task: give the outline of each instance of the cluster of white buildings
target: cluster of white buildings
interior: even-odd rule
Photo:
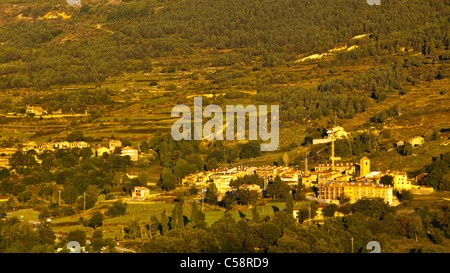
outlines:
[[[12,147],[0,148],[0,167],[10,167],[9,162],[9,158],[15,153],[19,151],[23,152],[27,152],[30,150],[34,150],[38,154],[43,152],[47,150],[52,151],[56,150],[61,149],[83,148],[90,147],[89,143],[82,141],[75,141],[71,142],[67,141],[47,142],[38,144],[34,141],[25,141],[18,147]],[[105,153],[110,154],[114,153],[116,148],[120,148],[120,156],[130,156],[132,161],[137,161],[139,158],[139,154],[138,149],[130,146],[122,147],[122,142],[119,140],[110,140],[107,146],[98,145],[91,148],[93,152],[93,156],[101,156]]]
[[[129,155],[132,161],[137,161],[139,157],[138,149],[133,147],[129,146],[122,147],[122,142],[119,140],[111,140],[109,141],[109,145],[108,147],[102,146],[97,146],[92,148],[93,152],[94,152],[94,156],[101,156],[105,153],[110,154],[113,154],[117,147],[121,149],[121,156],[125,156]]]
[[[219,168],[214,170],[195,173],[187,176],[182,179],[182,184],[186,186],[194,186],[203,187],[209,183],[214,183],[220,194],[224,194],[235,189],[229,184],[234,180],[235,180],[246,175],[252,175],[256,174],[264,179],[264,188],[278,175],[281,179],[289,185],[297,185],[299,178],[300,172],[290,167],[267,166],[259,167],[239,167],[227,168]],[[261,187],[254,184],[250,184],[248,185],[242,185],[241,187],[251,190],[262,191]]]
[[[265,180],[263,189],[256,185],[243,185],[242,187],[252,190],[262,191],[277,175],[291,187],[295,187],[300,180],[304,186],[317,188],[317,199],[327,203],[338,203],[343,196],[347,197],[351,203],[363,198],[380,198],[389,204],[395,204],[394,190],[412,190],[416,188],[412,183],[414,179],[408,179],[407,173],[398,171],[370,171],[370,160],[364,156],[358,163],[338,163],[333,166],[330,164],[320,164],[315,167],[313,171],[301,171],[288,167],[272,166],[221,168],[210,171],[196,173],[189,175],[182,179],[182,185],[187,186],[207,187],[205,185],[213,182],[221,195],[236,189],[231,186],[232,181],[246,175],[251,175],[256,174]],[[392,176],[392,185],[383,185],[381,178],[385,176]]]
[[[305,170],[301,177],[302,182],[305,186],[317,188],[317,198],[326,202],[338,202],[344,196],[350,199],[350,202],[354,202],[362,198],[381,198],[387,203],[392,204],[394,200],[393,190],[409,190],[413,189],[412,180],[408,180],[406,172],[390,171],[370,171],[370,160],[366,157],[361,158],[359,162],[353,163],[335,163],[334,160],[340,160],[340,157],[334,157],[334,145],[332,145],[331,163],[316,165],[313,171]],[[326,138],[322,140],[318,139],[317,144],[331,142],[337,139],[344,139],[348,137],[348,133],[340,126],[335,126],[328,129]],[[407,140],[414,146],[423,144],[423,138],[418,137]],[[383,176],[388,176],[392,177],[392,185],[386,185],[381,182]],[[398,145],[403,145],[403,143],[398,143]]]
[[[389,204],[394,204],[394,190],[411,190],[415,187],[412,183],[413,179],[408,179],[406,172],[392,171],[370,171],[370,160],[364,156],[358,163],[338,163],[333,166],[330,164],[320,164],[315,167],[313,171],[308,170],[304,172],[288,167],[272,166],[221,168],[209,171],[194,173],[187,176],[182,179],[183,186],[194,186],[207,188],[205,184],[214,183],[220,194],[222,195],[228,192],[235,190],[231,185],[232,181],[244,176],[256,174],[265,180],[263,189],[256,185],[243,185],[246,189],[263,191],[273,179],[278,176],[291,187],[295,187],[300,180],[304,186],[317,188],[317,198],[321,201],[329,203],[336,203],[344,196],[348,197],[351,203],[363,198],[380,198]],[[392,185],[385,185],[380,181],[383,176],[392,176]]]

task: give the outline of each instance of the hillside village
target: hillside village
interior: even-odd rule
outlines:
[[[204,191],[212,182],[218,190],[220,200],[228,193],[237,190],[230,185],[234,180],[245,176],[256,175],[264,180],[263,185],[241,185],[240,187],[260,193],[267,191],[267,187],[277,176],[293,190],[300,183],[308,189],[317,189],[316,192],[310,191],[310,195],[317,201],[324,203],[338,203],[344,194],[353,203],[363,198],[380,198],[390,205],[400,204],[392,192],[406,190],[411,191],[416,194],[428,194],[433,192],[433,188],[418,185],[418,179],[422,179],[426,174],[416,177],[407,177],[406,173],[401,170],[389,170],[385,171],[371,170],[370,161],[367,157],[362,157],[359,162],[345,163],[335,163],[333,159],[331,163],[321,163],[309,170],[307,160],[305,162],[305,169],[301,170],[288,166],[273,166],[267,165],[259,167],[250,166],[222,167],[216,169],[189,174],[181,180],[181,186],[202,188]],[[123,147],[120,139],[110,139],[107,145],[98,144],[94,146],[85,141],[65,141],[45,142],[38,144],[34,141],[25,141],[15,147],[0,147],[0,167],[10,168],[9,159],[17,152],[28,153],[33,150],[34,157],[39,164],[40,162],[37,155],[47,151],[55,151],[59,149],[88,148],[92,150],[92,155],[97,157],[114,153],[129,157],[131,161],[136,162],[141,158],[149,155],[141,152],[138,148],[129,146]],[[339,139],[346,138],[348,133],[340,126],[335,126],[328,129],[326,139]],[[148,188],[144,185],[134,188],[132,196],[133,200],[144,200],[150,196]],[[413,145],[423,145],[422,136],[408,140]],[[392,177],[392,185],[384,185],[381,181],[384,176]],[[138,174],[133,174],[128,178],[135,178]]]
[[[381,171],[371,169],[370,160],[366,157],[362,157],[359,162],[347,163],[323,163],[316,165],[312,170],[308,169],[306,159],[304,171],[287,166],[273,166],[267,165],[259,167],[249,166],[223,167],[212,170],[193,173],[182,178],[182,186],[203,188],[203,192],[213,183],[218,191],[220,200],[230,193],[238,189],[232,186],[232,182],[237,179],[246,176],[256,175],[264,180],[263,185],[249,184],[240,185],[239,188],[254,191],[260,195],[267,190],[267,186],[272,183],[277,176],[293,190],[300,184],[309,189],[310,200],[314,200],[320,203],[331,204],[338,204],[345,197],[352,203],[364,198],[380,198],[389,205],[395,206],[400,203],[394,192],[406,190],[418,195],[430,194],[435,190],[431,187],[421,186],[417,182],[428,174],[422,174],[417,177],[409,177],[403,170],[393,170]],[[340,125],[328,129],[327,139],[334,138],[347,138],[347,133]],[[149,188],[139,187],[133,196],[136,200],[145,200],[149,195]],[[383,184],[383,179],[390,176],[389,184]]]
[[[34,151],[34,156],[37,162],[40,163],[40,161],[36,155],[42,153],[46,151],[55,151],[59,149],[68,149],[77,148],[81,149],[86,148],[91,148],[92,152],[92,156],[101,156],[106,153],[107,154],[111,154],[115,152],[119,153],[122,156],[129,156],[132,161],[137,161],[139,158],[139,153],[137,148],[129,146],[122,147],[122,142],[119,140],[109,140],[108,146],[104,145],[98,145],[91,147],[89,143],[85,141],[64,141],[46,142],[38,144],[34,141],[27,141],[23,142],[17,147],[4,147],[0,148],[0,167],[9,168],[10,166],[9,160],[14,153],[19,152],[26,153],[30,151]]]
[[[283,182],[293,188],[300,182],[304,186],[310,188],[316,187],[319,193],[315,195],[315,200],[320,202],[331,203],[339,202],[343,194],[350,198],[351,204],[362,198],[381,198],[387,203],[391,205],[398,205],[398,199],[397,201],[392,191],[408,190],[418,194],[425,194],[433,192],[433,188],[417,185],[417,178],[408,178],[406,172],[396,171],[370,171],[370,160],[364,156],[359,163],[338,163],[333,166],[329,163],[325,164],[320,164],[311,171],[296,170],[290,167],[271,166],[222,168],[209,171],[195,173],[185,177],[182,181],[184,186],[192,186],[206,188],[209,183],[214,183],[222,197],[228,192],[235,190],[230,186],[230,182],[240,177],[256,174],[264,179],[264,185],[262,188],[257,185],[242,185],[242,187],[261,192],[267,189],[267,185],[273,182],[276,176],[279,176]],[[379,182],[383,176],[388,176],[392,177],[393,185],[385,185]]]

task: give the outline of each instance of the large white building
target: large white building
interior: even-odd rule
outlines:
[[[33,114],[37,116],[38,116],[42,115],[47,114],[47,110],[46,112],[43,108],[39,107],[33,107],[27,106],[26,109],[26,113],[29,114]]]
[[[333,127],[328,129],[327,132],[327,137],[330,138],[335,138],[339,139],[341,138],[345,138],[347,137],[347,133],[344,129],[343,127],[339,126],[335,126]]]
[[[122,148],[121,155],[124,156],[130,156],[131,160],[133,161],[137,161],[138,159],[138,150],[135,148],[129,146]]]
[[[143,199],[149,196],[150,195],[150,191],[149,188],[144,187],[140,186],[136,187],[135,187],[132,192],[132,198],[135,199]]]
[[[391,186],[378,184],[369,182],[330,182],[332,181],[324,183],[318,185],[318,199],[324,200],[330,202],[337,201],[340,197],[344,196],[349,198],[351,203],[364,198],[380,198],[390,205],[393,201],[393,190]]]
[[[70,142],[66,141],[57,141],[59,142],[54,142],[53,144],[53,148],[56,149],[63,149],[70,148],[71,146]]]
[[[73,148],[77,147],[81,149],[82,148],[88,147],[89,146],[87,142],[83,141],[75,141],[70,143],[70,147]]]

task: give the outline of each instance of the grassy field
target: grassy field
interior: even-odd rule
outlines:
[[[128,201],[125,215],[114,217],[105,217],[103,224],[104,238],[114,238],[123,236],[122,228],[127,226],[130,221],[137,221],[144,225],[149,223],[152,216],[156,216],[160,220],[161,214],[166,209],[166,215],[170,217],[175,204],[167,202],[136,202]],[[51,225],[54,232],[59,235],[65,235],[74,230],[84,230],[89,238],[92,234],[94,229],[82,225],[79,221],[82,216],[86,221],[92,216],[94,212],[99,211],[105,213],[107,209],[112,203],[110,202],[99,202],[95,207],[86,211],[86,213],[81,212],[71,216],[65,217],[56,217],[51,220]],[[276,210],[285,210],[285,202],[270,202],[256,206],[261,218],[266,216],[273,217]],[[205,204],[203,212],[205,213],[205,220],[209,226],[221,219],[225,215],[225,210],[217,207],[212,207]],[[23,220],[33,222],[39,222],[38,216],[40,212],[29,209],[10,213],[7,217],[16,217]],[[252,216],[251,208],[243,207],[229,212],[237,221],[242,217],[251,220]],[[190,219],[192,200],[186,202],[184,206],[184,215]],[[305,205],[306,202],[296,202],[293,208],[298,208]],[[200,203],[198,208],[201,209]]]
[[[18,219],[22,219],[27,221],[38,222],[39,220],[38,218],[39,212],[31,209],[25,209],[27,210],[22,210],[8,213],[8,217],[17,217]]]

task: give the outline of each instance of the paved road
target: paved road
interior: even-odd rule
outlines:
[[[319,199],[315,197],[307,195],[306,195],[305,199],[312,201],[316,201],[320,203],[323,203],[328,204],[330,203],[324,200],[320,199]]]

